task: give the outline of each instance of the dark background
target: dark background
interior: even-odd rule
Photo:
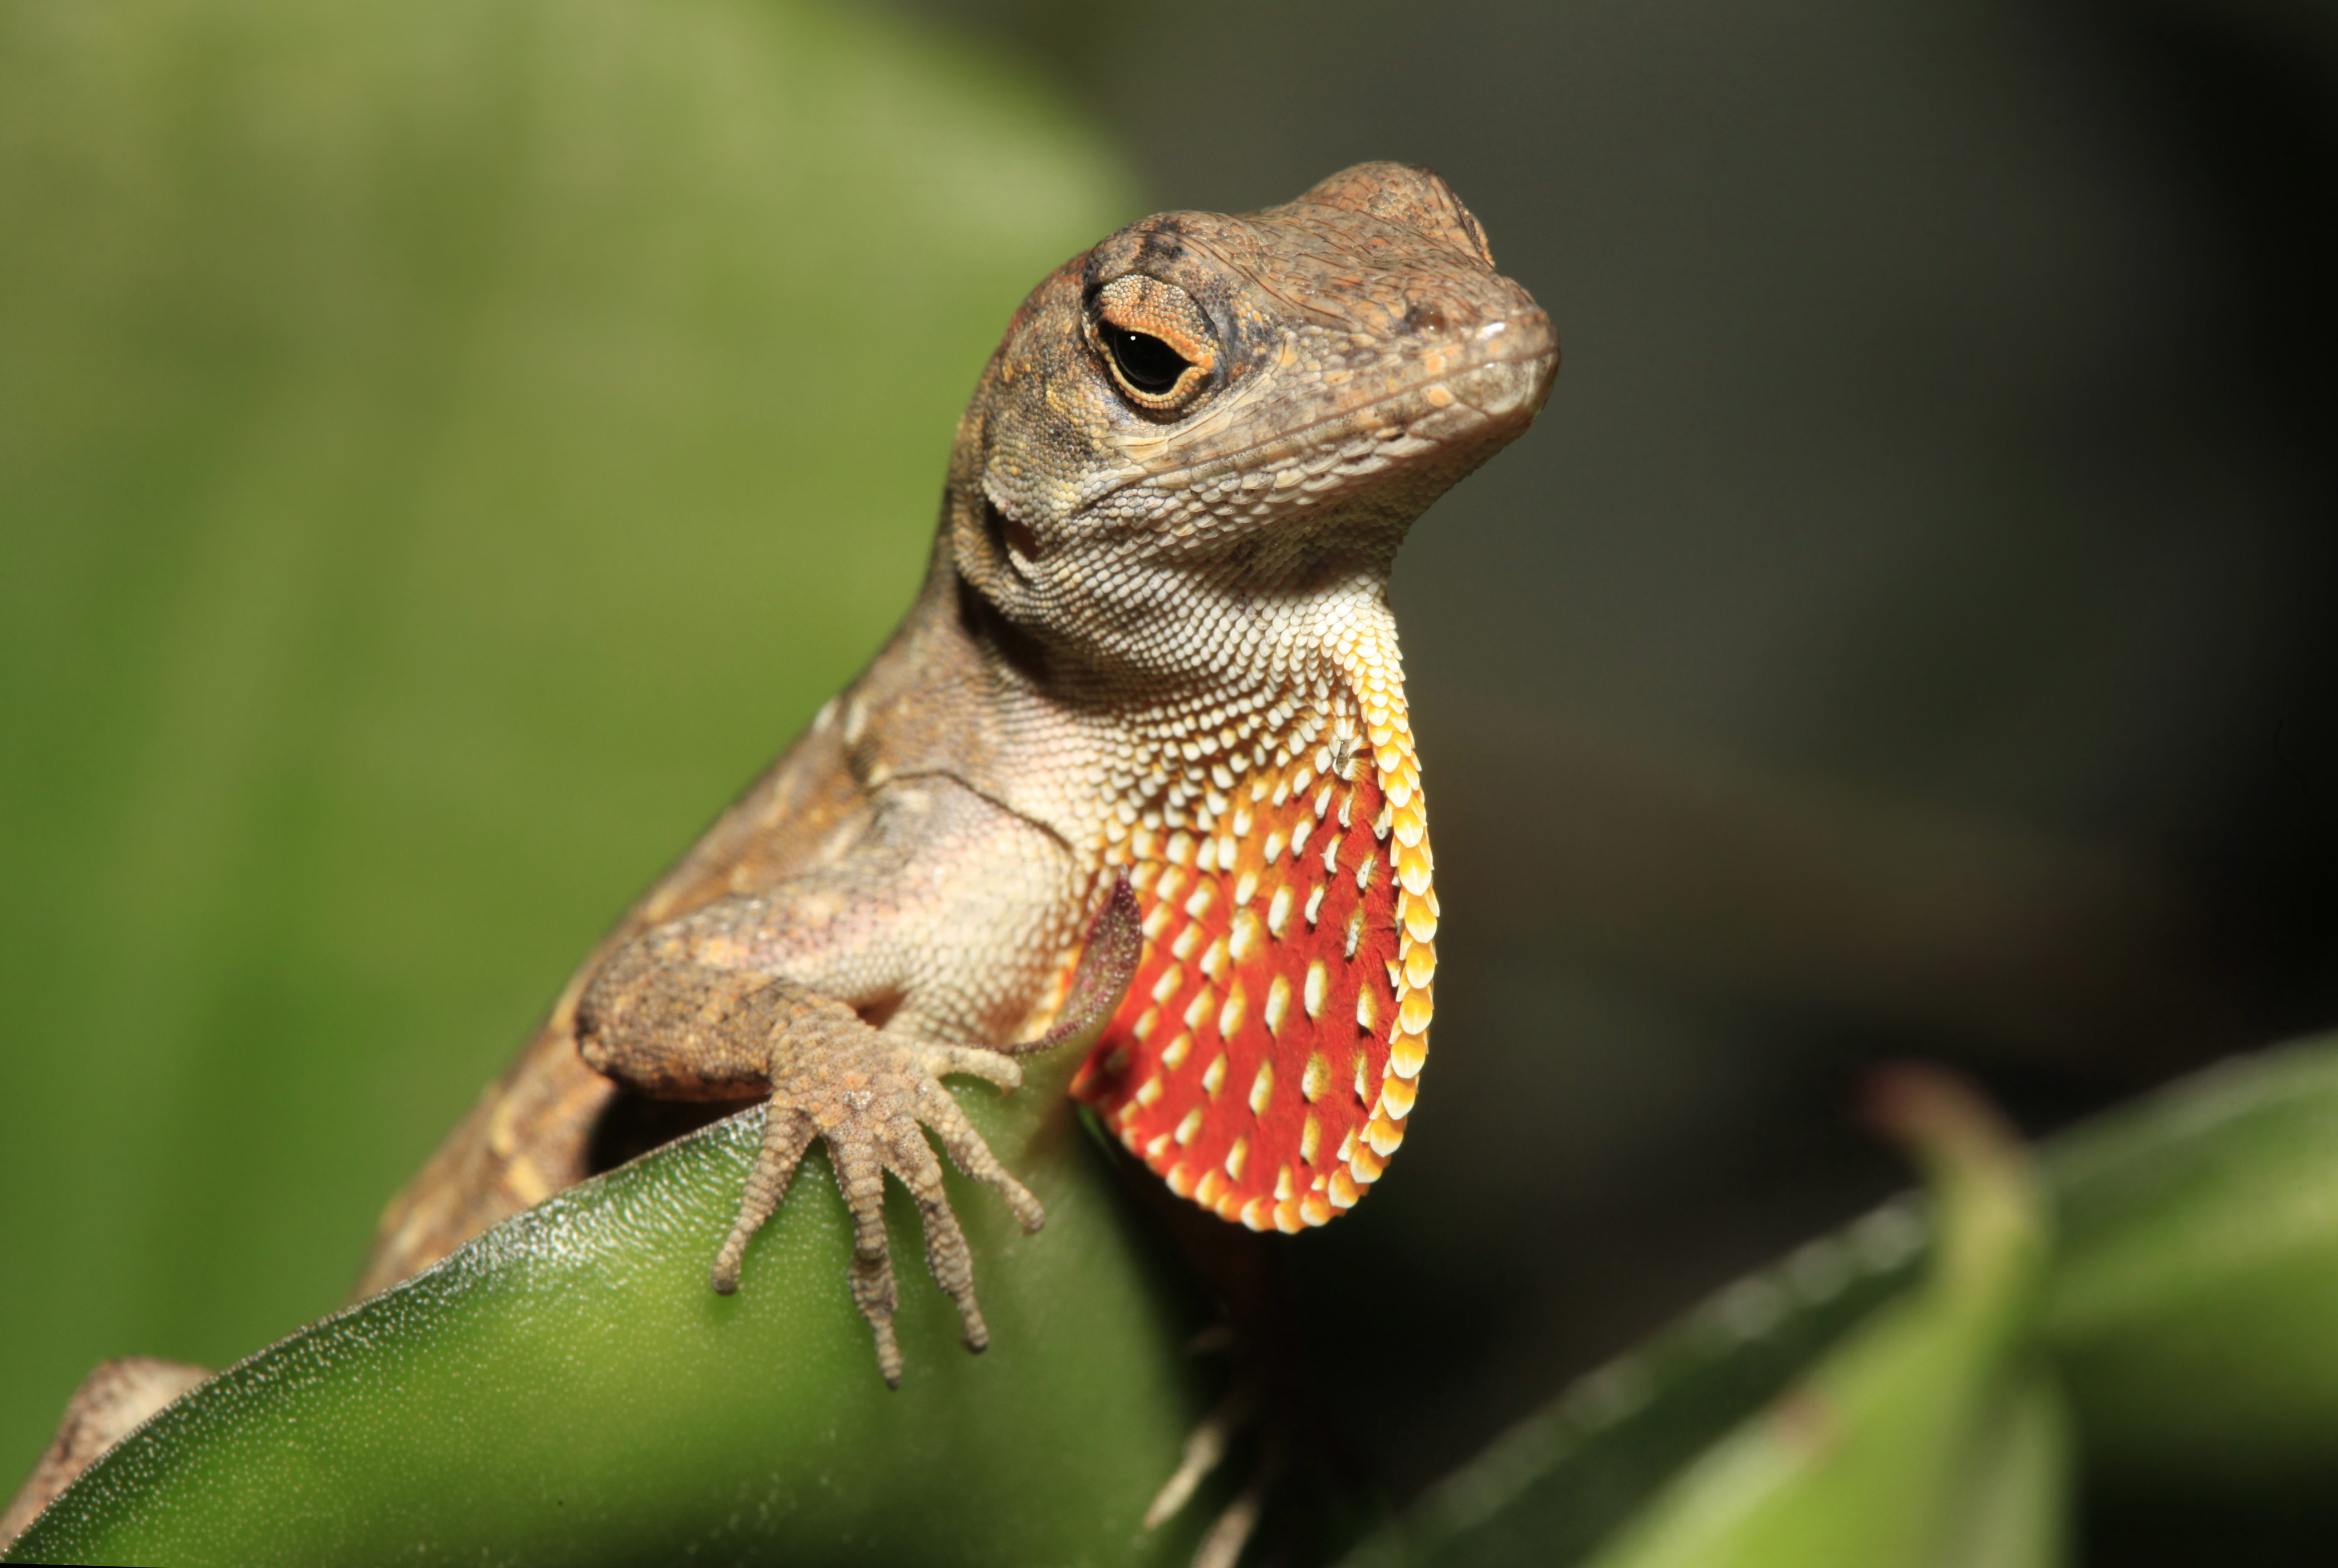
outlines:
[[[0,1099],[0,1478],[27,1465],[82,1367],[133,1350],[222,1363],[336,1304],[378,1205],[467,1104],[599,930],[871,650],[914,589],[956,409],[1019,294],[1060,258],[1150,209],[1266,205],[1367,157],[1438,167],[1561,327],[1567,363],[1543,422],[1419,527],[1395,582],[1445,905],[1434,1058],[1402,1156],[1354,1216],[1290,1245],[1330,1411],[1368,1466],[1400,1494],[1707,1291],[1905,1182],[1853,1112],[1871,1065],[1912,1055],[1957,1064],[2039,1133],[2215,1056],[2333,1022],[2333,722],[2338,23],[2308,0],[2252,4],[1193,4],[1153,8],[913,0],[853,14],[808,3],[66,5],[23,3],[0,25],[0,940],[11,1087]]]

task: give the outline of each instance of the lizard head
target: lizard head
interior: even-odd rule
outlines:
[[[1396,552],[1412,521],[1439,495],[1527,428],[1547,399],[1559,358],[1551,321],[1522,287],[1496,271],[1480,227],[1441,179],[1424,169],[1380,162],[1336,173],[1292,202],[1248,214],[1163,212],[1119,230],[1044,280],[1017,313],[961,424],[945,516],[946,544],[962,581],[990,610],[1049,651],[1127,676],[1221,675],[1231,660],[1302,649],[1361,600],[1380,607]]]

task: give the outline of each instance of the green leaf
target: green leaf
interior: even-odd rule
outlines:
[[[1990,1161],[1950,1161],[1950,1210],[1997,1220],[1966,1230],[1966,1260],[1943,1259],[1921,1294],[1902,1298],[1921,1250],[1920,1211],[1903,1200],[1724,1291],[1681,1325],[1588,1378],[1424,1498],[1405,1522],[1357,1556],[1354,1565],[1574,1563],[1604,1541],[1616,1560],[1660,1561],[1660,1547],[1702,1562],[1744,1561],[1754,1544],[1787,1562],[1823,1562],[1822,1538],[1878,1553],[1879,1500],[1922,1514],[1925,1491],[1954,1498],[1947,1524],[1891,1561],[1996,1567],[2059,1561],[2078,1458],[2092,1485],[2165,1544],[2176,1536],[2230,1556],[2258,1538],[2284,1543],[2326,1536],[2333,1513],[2321,1498],[2338,1444],[2338,1041],[2328,1038],[2225,1063],[2053,1140],[2041,1161],[2057,1214],[2057,1243],[2028,1315],[2019,1280],[2038,1266],[2019,1202],[1953,1199],[1958,1171],[1985,1175]],[[1838,1487],[1793,1456],[1792,1436],[1816,1394],[1842,1435],[1862,1427],[1886,1473]],[[1826,1444],[1804,1455],[1845,1462]]]
[[[1940,1078],[1907,1073],[1891,1098],[1896,1121],[1930,1172],[1940,1227],[1922,1289],[1881,1308],[1777,1402],[1704,1454],[1591,1559],[1600,1568],[1866,1568],[1969,1562],[1977,1488],[1993,1503],[2010,1493],[2014,1504],[1991,1506],[1989,1528],[2015,1533],[2031,1518],[2019,1507],[2027,1488],[2000,1478],[1990,1448],[2009,1421],[2008,1361],[2016,1350],[2045,1250],[2044,1205],[2024,1152],[1977,1100]],[[2051,1559],[2049,1544],[2023,1540],[2021,1556]]]
[[[2229,1063],[2057,1141],[2051,1161],[2067,1236],[2042,1308],[2040,1335],[2060,1367],[2090,1467],[2137,1482],[2251,1487],[2326,1480],[2338,1462],[2338,1046],[2328,1038]]]
[[[1164,1529],[1145,1532],[1140,1519],[1210,1402],[1204,1373],[1183,1350],[1203,1314],[1064,1097],[1068,1062],[1054,1062],[1005,1102],[986,1086],[965,1092],[968,1112],[1047,1205],[1048,1225],[1026,1238],[988,1190],[953,1179],[953,1199],[970,1236],[994,1348],[977,1358],[958,1345],[956,1314],[923,1274],[916,1211],[897,1188],[889,1219],[902,1288],[903,1388],[889,1394],[845,1283],[850,1231],[821,1158],[809,1160],[788,1201],[750,1250],[739,1293],[717,1298],[706,1279],[760,1137],[760,1112],[720,1123],[503,1224],[427,1274],[270,1347],[191,1394],[93,1465],[18,1542],[8,1562],[205,1564],[694,1561],[954,1564],[1183,1563],[1214,1507],[1210,1488]]]
[[[2053,1568],[2068,1560],[2071,1486],[2075,1460],[2067,1403],[2055,1381],[2042,1371],[2034,1370],[1995,1385],[1967,1444],[1964,1473],[1954,1480],[1955,1509],[1943,1524],[1929,1568]]]
[[[1350,1566],[1726,1563],[1974,1564],[2057,1560],[2067,1455],[2052,1387],[2015,1358],[2043,1250],[2043,1218],[2025,1158],[1975,1107],[1952,1108],[1923,1124],[1918,1144],[1932,1171],[1947,1240],[1926,1258],[1932,1205],[1903,1198],[1734,1286],[1640,1350],[1598,1371],[1422,1499],[1407,1518],[1358,1553]]]
[[[1911,1285],[1923,1252],[1928,1222],[1920,1206],[1904,1201],[1879,1210],[1841,1234],[1813,1242],[1780,1265],[1742,1279],[1644,1347],[1581,1380],[1551,1406],[1505,1434],[1488,1452],[1427,1494],[1402,1522],[1359,1552],[1350,1568],[1397,1568],[1400,1564],[1564,1564],[1577,1562],[1723,1434],[1768,1406],[1800,1373],[1852,1328]]]

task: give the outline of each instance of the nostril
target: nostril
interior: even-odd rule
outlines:
[[[1412,304],[1400,323],[1405,330],[1412,332],[1446,330],[1451,324],[1447,309],[1441,304],[1432,301],[1421,301]]]

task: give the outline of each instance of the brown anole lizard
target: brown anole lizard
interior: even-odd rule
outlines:
[[[889,643],[588,957],[528,1046],[386,1212],[357,1293],[372,1294],[591,1171],[632,1096],[768,1106],[763,1152],[713,1271],[722,1290],[812,1140],[825,1141],[857,1231],[852,1285],[889,1384],[899,1378],[881,1197],[888,1171],[918,1198],[931,1266],[977,1349],[985,1339],[968,1255],[927,1133],[1036,1229],[1041,1210],[967,1123],[939,1079],[953,1073],[1016,1083],[1015,1043],[1046,1024],[1092,1044],[1073,1089],[1176,1194],[1257,1230],[1320,1225],[1359,1200],[1402,1137],[1426,1049],[1439,910],[1387,583],[1401,540],[1428,505],[1528,426],[1548,394],[1558,356],[1548,316],[1494,266],[1478,224],[1434,173],[1372,162],[1331,176],[1291,203],[1244,215],[1164,212],[1121,230],[1047,277],[1017,309],[960,423],[925,588]]]
[[[1289,204],[1246,215],[1166,212],[1126,227],[1045,279],[1016,313],[960,423],[924,593],[872,664],[627,916],[576,975],[534,1043],[386,1215],[362,1289],[401,1279],[491,1222],[578,1179],[615,1085],[655,1098],[769,1101],[765,1152],[714,1273],[721,1290],[811,1140],[826,1141],[859,1235],[854,1286],[889,1382],[899,1375],[880,1203],[885,1171],[908,1183],[923,1209],[933,1269],[982,1343],[970,1269],[924,1129],[1036,1228],[1039,1208],[965,1123],[938,1078],[955,1072],[1015,1083],[1010,1044],[1056,1012],[1084,933],[1125,874],[1143,924],[1142,960],[1074,1088],[1177,1193],[1254,1229],[1318,1225],[1357,1200],[1401,1137],[1426,1044],[1438,908],[1387,585],[1398,545],[1425,506],[1528,426],[1547,397],[1557,359],[1548,317],[1493,264],[1478,223],[1438,176],[1380,162],[1337,173]]]

